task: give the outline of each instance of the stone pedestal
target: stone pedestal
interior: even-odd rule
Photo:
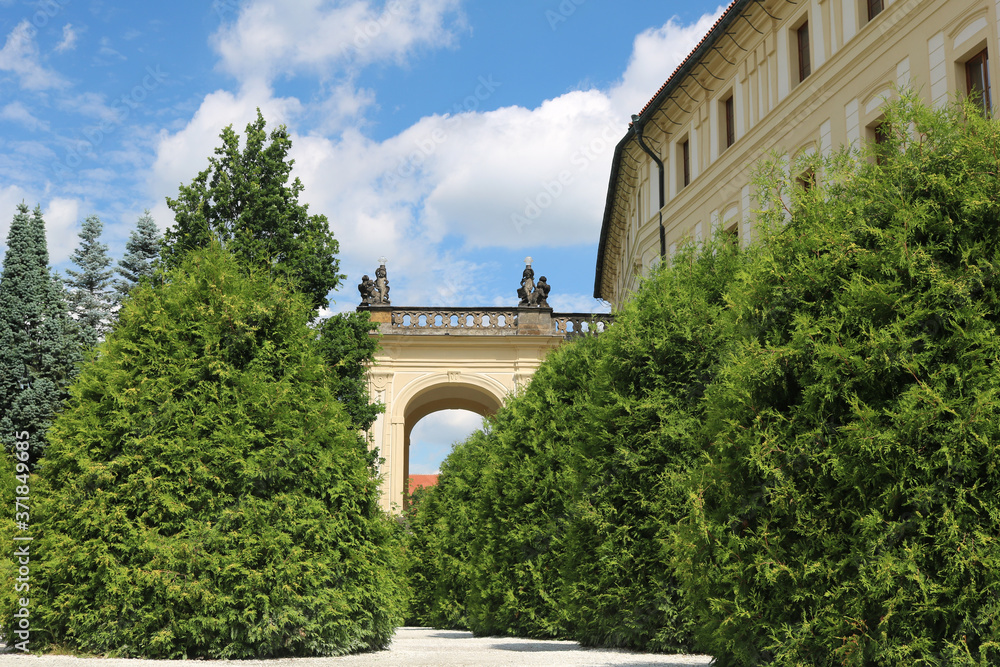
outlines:
[[[517,307],[517,335],[550,335],[554,333],[551,308],[529,307]]]

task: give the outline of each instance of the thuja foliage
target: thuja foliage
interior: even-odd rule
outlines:
[[[469,628],[479,634],[511,634],[533,637],[567,637],[570,629],[563,597],[562,565],[566,559],[567,535],[572,509],[573,469],[571,465],[572,448],[577,437],[589,427],[591,403],[588,395],[597,345],[595,339],[585,339],[551,352],[528,388],[505,405],[492,420],[480,474],[476,521],[477,531],[473,545],[471,583],[467,611]]]
[[[701,430],[705,410],[704,394],[717,371],[719,350],[725,345],[730,333],[716,324],[726,306],[724,296],[742,263],[736,246],[722,236],[701,248],[692,245],[674,257],[672,270],[656,272],[638,294],[617,313],[614,326],[597,338],[598,354],[591,371],[585,406],[580,410],[588,416],[567,435],[572,447],[573,512],[562,571],[566,585],[564,607],[573,625],[573,637],[587,645],[616,646],[662,651],[686,651],[692,649],[694,620],[689,603],[674,576],[668,547],[675,525],[688,514],[685,485],[702,449]]]
[[[437,485],[433,487],[421,487],[411,495],[405,518],[409,537],[407,544],[407,564],[411,593],[406,624],[445,628],[468,629],[467,600],[471,584],[471,562],[473,554],[473,541],[478,529],[475,511],[479,504],[479,474],[483,469],[490,438],[482,431],[477,431],[465,441],[457,444],[442,465]]]
[[[823,166],[826,186],[794,194],[786,214],[781,197],[790,184],[765,172],[759,190],[768,210],[762,215],[763,249],[730,292],[731,320],[740,335],[707,393],[709,457],[695,484],[693,515],[678,555],[692,599],[698,600],[703,643],[719,656],[720,665],[996,665],[1000,660],[1000,415],[997,324],[1000,319],[1000,126],[970,106],[932,112],[908,95],[886,111],[887,141],[871,161],[838,160]]]
[[[402,600],[396,570],[399,552],[395,529],[379,509],[379,490],[372,459],[335,394],[309,328],[312,303],[284,282],[251,272],[215,244],[192,253],[158,285],[140,284],[126,301],[116,327],[73,384],[70,401],[50,430],[51,447],[32,487],[38,563],[33,576],[33,642],[91,653],[164,658],[234,658],[327,655],[385,647],[402,615]]]
[[[32,214],[24,203],[18,206],[9,231],[0,284],[0,441],[8,451],[13,451],[16,433],[27,433],[29,441],[29,465],[33,465],[42,456],[47,444],[46,432],[54,415],[68,395],[67,388],[77,370],[80,357],[78,330],[68,313],[62,285],[49,268],[44,222],[40,208],[36,207]]]
[[[334,394],[341,403],[358,431],[367,431],[384,408],[384,404],[371,403],[367,379],[367,371],[378,346],[378,340],[371,335],[372,327],[368,313],[339,313],[315,323],[317,337],[316,348],[328,365],[330,379]]]
[[[452,477],[478,481],[461,497],[442,484],[422,501],[445,523],[458,512],[475,533],[464,600],[466,625],[480,632],[570,636],[587,643],[712,653],[720,665],[991,665],[1000,663],[1000,408],[997,365],[1000,354],[1000,126],[971,107],[929,110],[907,93],[886,109],[887,142],[864,154],[844,153],[789,168],[778,161],[763,166],[757,176],[759,211],[753,246],[739,252],[714,245],[680,257],[650,279],[586,353],[568,345],[546,360],[528,389],[499,412],[471,469],[452,469]],[[461,556],[460,544],[415,523],[414,535],[423,537],[436,558]],[[821,177],[807,190],[786,176],[808,168]],[[424,566],[425,577],[463,578]],[[439,601],[463,600],[463,591],[451,589]]]

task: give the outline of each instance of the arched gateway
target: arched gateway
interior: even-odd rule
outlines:
[[[544,299],[549,289],[539,279],[539,288],[522,280],[522,305],[512,308],[439,308],[390,306],[380,295],[389,291],[383,264],[381,290],[371,280],[359,286],[364,301],[357,310],[370,312],[380,338],[380,348],[369,371],[369,386],[372,399],[385,404],[385,412],[377,419],[369,433],[371,446],[379,451],[383,464],[382,505],[388,511],[401,508],[405,481],[409,474],[409,441],[412,428],[420,419],[438,410],[465,409],[485,416],[498,411],[506,397],[525,384],[549,351],[570,337],[600,331],[611,321],[608,315],[574,314],[553,314]],[[541,292],[532,304],[531,293]]]

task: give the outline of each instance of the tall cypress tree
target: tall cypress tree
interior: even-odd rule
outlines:
[[[43,219],[39,207],[31,214],[23,202],[18,207],[8,234],[7,248],[0,280],[0,440],[9,451],[13,449],[14,433],[28,433],[30,462],[36,462],[46,447],[46,431],[53,415],[68,395],[66,388],[76,372],[80,356],[75,326],[68,314],[61,286],[48,267],[48,256]]]
[[[115,304],[120,304],[131,290],[145,278],[151,278],[154,272],[154,263],[159,259],[161,244],[161,237],[149,210],[147,208],[137,221],[136,227],[131,233],[127,243],[125,255],[118,263],[116,271],[122,278],[113,282],[114,292],[112,297]]]
[[[80,329],[81,341],[87,348],[96,345],[108,328],[112,302],[108,287],[113,274],[107,246],[99,241],[104,225],[98,216],[92,215],[85,219],[80,234],[80,244],[71,257],[72,261],[82,269],[80,271],[66,270],[71,277],[65,281],[69,291],[68,297],[70,310],[75,316]]]

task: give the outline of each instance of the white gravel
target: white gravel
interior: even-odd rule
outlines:
[[[404,627],[398,629],[389,649],[379,652],[332,658],[304,658],[275,660],[225,661],[196,661],[198,666],[228,665],[235,667],[477,667],[495,667],[516,665],[569,667],[584,666],[661,667],[678,667],[692,665],[709,665],[712,660],[709,656],[652,654],[620,650],[587,649],[572,641],[535,640],[503,637],[475,638],[468,632],[424,628]],[[81,658],[66,656],[33,656],[8,653],[0,655],[0,665],[15,667],[161,667],[178,664],[178,661]]]

